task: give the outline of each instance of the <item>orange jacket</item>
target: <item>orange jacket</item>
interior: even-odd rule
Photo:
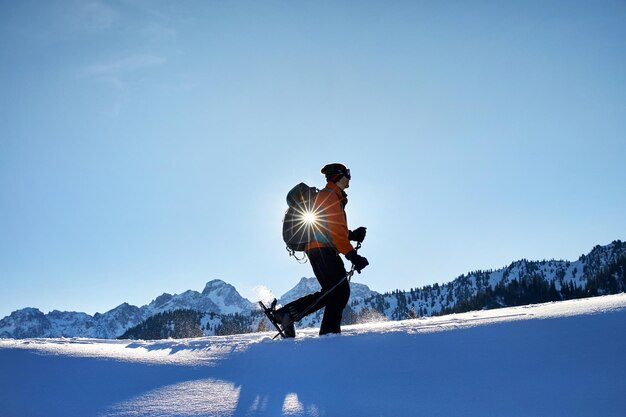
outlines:
[[[333,247],[344,255],[354,249],[349,240],[348,235],[347,218],[344,209],[347,202],[347,196],[334,182],[328,182],[325,188],[320,191],[315,198],[314,211],[317,217],[317,221],[315,225],[314,239],[307,245],[306,250],[322,247]]]

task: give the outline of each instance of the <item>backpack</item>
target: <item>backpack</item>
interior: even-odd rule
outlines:
[[[316,187],[310,187],[301,182],[289,191],[286,198],[288,207],[283,219],[283,239],[290,256],[295,256],[295,252],[304,251],[306,246],[312,239],[314,234],[313,225],[305,220],[307,213],[312,213],[315,199],[319,191]]]

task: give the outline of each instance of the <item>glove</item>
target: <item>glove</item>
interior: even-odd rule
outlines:
[[[358,242],[362,242],[365,238],[366,234],[366,228],[364,227],[359,227],[353,231],[349,231],[349,240]]]
[[[368,260],[364,257],[357,254],[356,250],[353,249],[345,255],[346,259],[348,259],[354,266],[357,272],[360,273],[362,269],[363,269],[369,264]]]

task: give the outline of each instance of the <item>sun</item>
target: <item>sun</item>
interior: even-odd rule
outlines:
[[[315,213],[313,212],[305,212],[302,217],[303,222],[310,225],[317,223],[317,217]]]

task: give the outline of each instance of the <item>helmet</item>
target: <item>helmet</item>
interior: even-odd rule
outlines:
[[[330,182],[336,182],[340,180],[344,176],[351,180],[350,170],[345,165],[338,163],[332,163],[326,165],[321,169],[321,173],[325,175],[326,179]]]

